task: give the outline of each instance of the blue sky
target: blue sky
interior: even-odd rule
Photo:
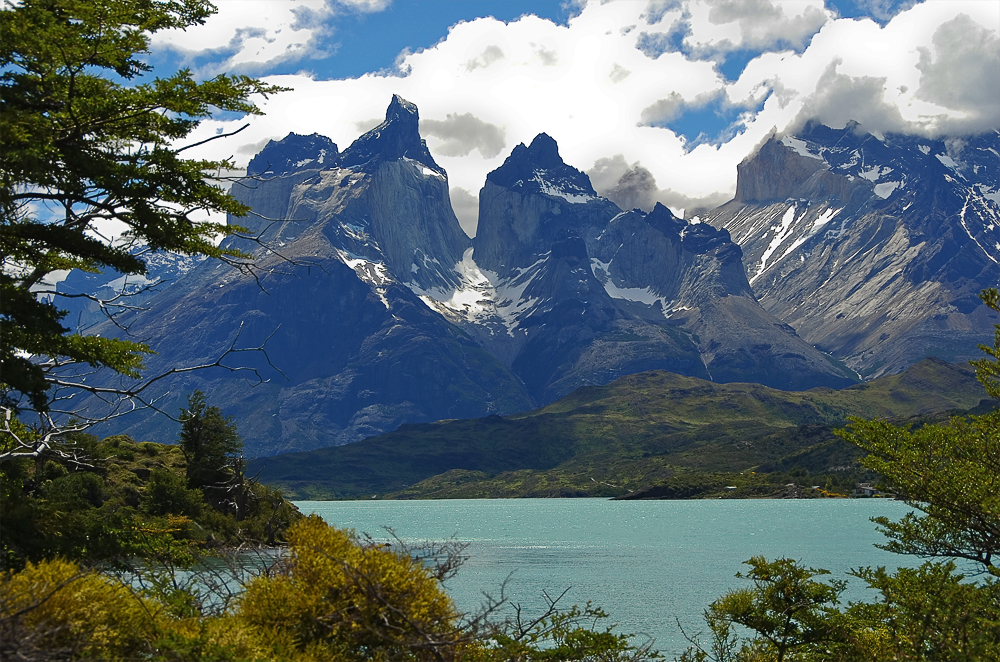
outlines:
[[[565,161],[589,173],[600,192],[630,170],[642,167],[652,175],[653,197],[679,210],[728,200],[735,187],[735,166],[773,131],[792,131],[808,118],[836,126],[857,119],[868,131],[955,135],[1000,127],[995,71],[1000,70],[1000,1],[912,0],[634,0],[558,2],[455,0],[218,0],[219,13],[200,28],[156,35],[151,61],[159,73],[186,65],[205,78],[224,71],[252,74],[294,89],[260,104],[267,114],[236,139],[209,143],[244,164],[268,140],[294,132],[327,134],[343,147],[380,120],[392,94],[397,92],[420,107],[423,133],[434,156],[448,171],[455,208],[467,231],[474,232],[477,194],[487,173],[498,166],[514,146],[544,131],[556,138]],[[230,130],[239,118],[222,118],[201,127],[205,134]]]
[[[450,27],[460,22],[490,17],[505,21],[513,21],[528,13],[565,25],[574,12],[574,7],[563,3],[525,0],[396,0],[369,11],[349,5],[326,4],[334,9],[324,20],[327,31],[319,35],[314,46],[319,55],[309,57],[306,67],[318,76],[328,79],[348,78],[392,69],[400,53],[432,47],[447,36]],[[303,60],[296,58],[272,62],[260,67],[248,67],[258,74],[296,74],[303,68]],[[161,50],[156,53],[155,63],[167,66],[185,63],[183,56],[175,51]],[[188,58],[187,65],[207,66],[218,60],[217,54],[205,51]],[[229,0],[217,0],[215,4],[224,10]],[[238,0],[251,3],[258,0]]]

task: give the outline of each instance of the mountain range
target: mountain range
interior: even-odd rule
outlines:
[[[117,322],[159,352],[147,363],[150,374],[170,366],[210,363],[227,350],[266,346],[266,352],[230,353],[227,365],[165,379],[157,407],[175,413],[195,387],[239,421],[249,454],[261,456],[350,443],[411,423],[512,414],[550,403],[578,389],[646,370],[663,370],[717,382],[752,382],[787,390],[848,386],[864,376],[896,372],[938,349],[924,340],[934,337],[948,359],[972,354],[992,321],[972,296],[997,281],[997,161],[998,136],[985,134],[960,145],[893,137],[863,137],[856,125],[838,131],[811,124],[800,137],[776,136],[740,166],[736,199],[695,219],[683,220],[659,203],[649,211],[622,209],[596,192],[587,176],[561,159],[556,142],[544,133],[517,147],[483,184],[476,238],[464,234],[450,205],[448,178],[420,138],[418,108],[397,96],[391,100],[384,122],[341,151],[328,137],[291,135],[270,143],[249,163],[247,180],[232,192],[253,209],[252,217],[230,220],[249,228],[254,239],[229,239],[227,244],[255,256],[242,270],[212,261],[201,262],[148,301],[149,312],[125,312]],[[149,411],[116,420],[106,430],[163,442],[175,436],[162,419]],[[105,323],[94,332],[116,334],[119,328]]]

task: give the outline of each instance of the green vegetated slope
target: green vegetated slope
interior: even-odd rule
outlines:
[[[186,459],[180,446],[136,441],[122,434],[101,440],[83,433],[70,434],[60,447],[73,451],[62,456],[8,459],[0,474],[0,569],[21,568],[24,564],[58,556],[90,565],[115,564],[141,559],[183,564],[212,549],[272,545],[283,541],[287,527],[302,515],[275,490],[225,468],[226,484],[214,490],[189,484]]]
[[[740,480],[740,496],[772,493],[774,480],[767,481],[750,470],[815,476],[854,471],[858,452],[831,433],[850,417],[906,419],[975,407],[986,395],[970,367],[927,358],[900,374],[839,390],[820,388],[802,392],[787,392],[749,383],[719,384],[658,370],[623,377],[605,386],[585,387],[546,407],[522,414],[402,426],[393,432],[353,444],[262,459],[250,468],[262,481],[277,484],[292,498],[417,498],[555,496],[620,496],[667,481],[678,487],[652,496],[680,497],[702,495]]]

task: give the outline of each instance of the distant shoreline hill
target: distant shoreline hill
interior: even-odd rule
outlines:
[[[809,344],[755,301],[738,248],[725,230],[676,218],[662,205],[648,212],[624,211],[595,193],[587,176],[562,161],[555,141],[545,134],[516,147],[503,165],[489,175],[480,196],[479,232],[473,241],[463,233],[450,205],[447,173],[436,163],[419,134],[418,108],[396,95],[388,107],[385,121],[341,152],[327,137],[293,135],[270,143],[250,162],[250,178],[233,192],[253,209],[253,216],[230,221],[249,227],[258,241],[231,239],[227,244],[255,255],[252,272],[205,260],[147,302],[149,312],[133,311],[94,330],[106,336],[128,331],[158,352],[148,362],[148,375],[173,367],[212,363],[229,348],[244,349],[266,344],[267,357],[251,351],[228,355],[226,368],[253,368],[265,381],[254,386],[254,373],[217,368],[175,375],[158,383],[157,408],[174,414],[196,387],[239,423],[248,454],[262,456],[350,443],[415,423],[516,413],[550,403],[582,386],[605,384],[624,375],[656,368],[721,382],[755,382],[778,388],[843,387],[858,381],[850,371]],[[169,441],[174,433],[157,413],[146,411],[117,419],[95,433],[126,433],[138,439]]]
[[[854,122],[839,131],[813,122],[794,135],[774,136],[739,166],[736,199],[700,216],[700,220],[728,230],[743,252],[749,282],[764,309],[792,327],[807,341],[845,363],[866,378],[897,372],[929,355],[956,362],[978,357],[977,344],[990,336],[998,317],[979,302],[981,289],[1000,285],[1000,132],[938,140],[912,136],[870,133]]]
[[[739,485],[729,496],[767,496],[774,490],[762,474],[778,475],[783,489],[786,473],[808,485],[838,484],[849,493],[858,470],[858,450],[831,434],[852,416],[921,422],[977,407],[994,408],[971,367],[928,358],[900,373],[836,391],[825,387],[792,393],[748,383],[719,384],[658,370],[623,377],[603,386],[586,386],[541,409],[521,414],[400,426],[399,430],[349,445],[254,460],[250,469],[264,482],[281,487],[293,499],[544,497],[652,495],[699,496]]]

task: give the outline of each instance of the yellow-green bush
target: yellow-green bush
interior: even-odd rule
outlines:
[[[296,660],[425,660],[455,657],[461,650],[464,637],[457,625],[458,615],[450,598],[443,591],[438,581],[421,562],[388,547],[362,543],[349,532],[330,527],[315,515],[294,525],[290,532],[291,554],[283,571],[274,577],[258,577],[248,587],[238,606],[238,619],[263,632],[276,651]]]
[[[225,610],[206,601],[196,582],[187,586],[165,568],[150,576],[147,590],[138,591],[114,577],[59,559],[26,564],[23,570],[0,577],[0,659],[76,659],[225,662],[261,662],[448,661],[491,662],[495,660],[642,660],[655,657],[646,647],[634,648],[626,637],[593,626],[607,615],[595,608],[560,610],[553,601],[545,615],[538,619],[492,622],[459,614],[440,584],[461,562],[455,548],[445,545],[443,557],[421,562],[403,543],[392,547],[358,539],[351,531],[337,530],[313,515],[291,528],[289,554],[274,567],[251,580],[242,595]],[[219,578],[209,568],[204,578]]]
[[[58,559],[27,564],[21,572],[5,575],[0,583],[0,625],[4,649],[0,657],[8,659],[32,659],[29,651],[42,650],[52,653],[62,653],[68,659],[74,657],[90,657],[113,660],[130,657],[131,653],[157,638],[157,621],[160,610],[155,604],[142,598],[113,578],[94,572],[84,572],[74,563]]]

